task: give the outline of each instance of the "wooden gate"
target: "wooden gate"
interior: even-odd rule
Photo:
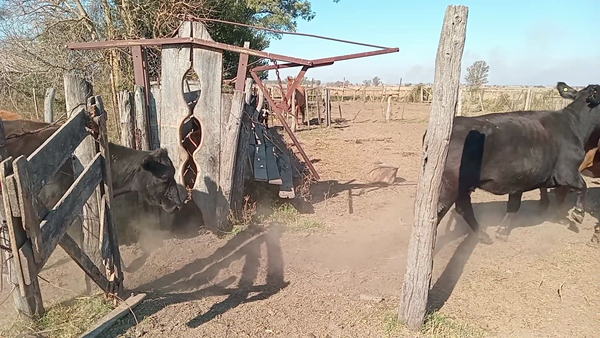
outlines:
[[[89,113],[83,107],[76,113],[48,139],[28,157],[20,156],[15,159],[7,155],[4,127],[0,118],[0,155],[3,160],[0,164],[0,181],[2,189],[2,200],[0,204],[0,211],[4,211],[12,258],[9,265],[10,269],[11,284],[19,286],[13,290],[16,308],[22,313],[29,316],[41,316],[44,312],[37,276],[56,248],[58,243],[65,251],[105,293],[121,296],[123,280],[120,263],[120,256],[111,208],[112,202],[112,185],[110,173],[110,159],[106,129],[106,113],[102,108],[101,97],[95,97]],[[106,273],[102,272],[66,232],[69,227],[79,216],[81,210],[98,186],[101,193],[100,206],[100,249]],[[51,210],[47,209],[39,198],[40,191],[59,170],[64,163],[71,158],[75,150],[88,135],[92,135],[95,140],[95,156]]]

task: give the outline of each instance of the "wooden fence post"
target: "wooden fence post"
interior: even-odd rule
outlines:
[[[82,248],[96,266],[100,266],[102,261],[99,242],[100,234],[100,189],[98,186],[95,191],[90,197],[84,207],[82,213],[82,236],[81,240]],[[78,112],[81,107],[87,107],[88,99],[92,97],[93,93],[93,86],[81,76],[73,72],[67,72],[64,76],[64,80],[66,107],[68,117],[70,117]],[[91,135],[88,135],[81,143],[74,153],[76,158],[73,162],[73,168],[75,177],[79,176],[85,166],[91,163],[96,153],[95,148],[95,141]],[[90,293],[98,287],[92,284],[91,279],[85,274],[86,293]],[[71,226],[78,226],[76,223]]]
[[[330,94],[330,90],[329,88],[325,88],[325,111],[326,117],[325,115],[326,121],[326,126],[329,127],[331,126],[331,119]]]
[[[136,149],[146,151],[150,150],[151,145],[150,141],[149,124],[148,113],[146,107],[146,99],[144,89],[145,88],[136,84],[134,93],[135,109],[135,131],[134,138],[135,136]]]
[[[118,96],[119,96],[119,103],[121,131],[120,139],[123,146],[135,149],[135,140],[134,133],[135,127],[133,97],[130,92],[126,91],[121,91]]]
[[[527,91],[527,93],[526,97],[524,110],[526,110],[527,111],[531,109],[532,91],[532,90],[530,87]]]
[[[392,100],[392,95],[388,96],[387,103],[386,117],[386,122],[389,122],[391,118]]]
[[[56,92],[54,88],[48,88],[45,95],[44,106],[44,119],[46,123],[50,123],[54,122],[54,116],[53,105],[55,98],[55,92]]]
[[[438,201],[441,187],[443,171],[446,161],[459,89],[462,57],[465,43],[468,7],[459,5],[451,5],[447,7],[436,58],[433,98],[427,132],[423,146],[424,151],[417,189],[417,195],[415,201],[413,228],[408,248],[407,262],[403,286],[399,317],[409,329],[418,330],[424,322],[433,266],[433,252],[436,236]]]
[[[293,132],[296,132],[297,130],[297,120],[295,112],[296,112],[296,100],[295,95],[292,94],[291,101],[291,128]]]
[[[11,285],[14,304],[18,313],[24,315],[28,318],[39,317],[45,313],[38,277],[32,278],[31,273],[37,267],[34,260],[32,247],[30,242],[27,242],[20,250],[16,250],[19,255],[12,255],[15,251],[17,241],[25,241],[27,235],[25,230],[22,225],[21,218],[15,216],[11,208],[10,195],[16,196],[16,183],[13,179],[11,184],[8,184],[7,176],[12,169],[12,161],[5,161],[0,167],[0,175],[2,183],[2,191],[0,203],[0,220],[2,224],[7,223],[0,231],[4,232],[3,237],[9,240],[12,248],[12,252],[7,252],[0,250],[3,253],[0,258],[6,261],[10,278],[9,283]],[[3,161],[7,160],[8,156],[5,146],[5,131],[1,118],[0,120],[0,160]],[[10,234],[8,223],[13,223],[15,232]],[[1,271],[0,278],[4,278]]]

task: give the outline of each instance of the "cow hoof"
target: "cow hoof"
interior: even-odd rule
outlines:
[[[500,240],[505,242],[507,241],[509,236],[504,232],[496,232],[495,237]]]
[[[580,224],[583,222],[585,214],[585,211],[582,209],[576,208],[572,210],[571,215],[574,220],[578,223]]]
[[[488,245],[494,244],[492,239],[486,232],[480,231],[478,237],[480,243]]]

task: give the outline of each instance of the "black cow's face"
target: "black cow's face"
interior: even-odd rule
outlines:
[[[566,99],[574,100],[582,96],[585,96],[586,101],[591,108],[598,106],[600,103],[600,85],[589,85],[580,91],[577,90],[569,86],[563,82],[558,82],[557,86],[560,96]]]
[[[142,162],[142,169],[138,184],[139,189],[138,193],[151,205],[161,206],[167,213],[173,213],[180,209],[183,205],[174,176],[175,169],[169,157],[166,149],[160,148],[145,156]]]

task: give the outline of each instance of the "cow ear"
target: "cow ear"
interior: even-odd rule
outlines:
[[[143,159],[142,163],[142,167],[144,170],[152,172],[154,170],[156,166],[156,162],[153,157],[152,155],[146,155]]]
[[[559,91],[559,95],[564,98],[574,100],[578,91],[564,83],[565,82],[558,82],[557,85],[557,90]]]
[[[165,180],[169,178],[166,175],[166,171],[164,165],[156,161],[154,157],[151,155],[146,155],[143,160],[142,163],[142,167],[144,170],[149,172],[154,176],[160,179],[161,179]]]
[[[155,158],[159,158],[168,157],[168,152],[166,148],[159,148],[155,150],[154,151],[152,154]]]

